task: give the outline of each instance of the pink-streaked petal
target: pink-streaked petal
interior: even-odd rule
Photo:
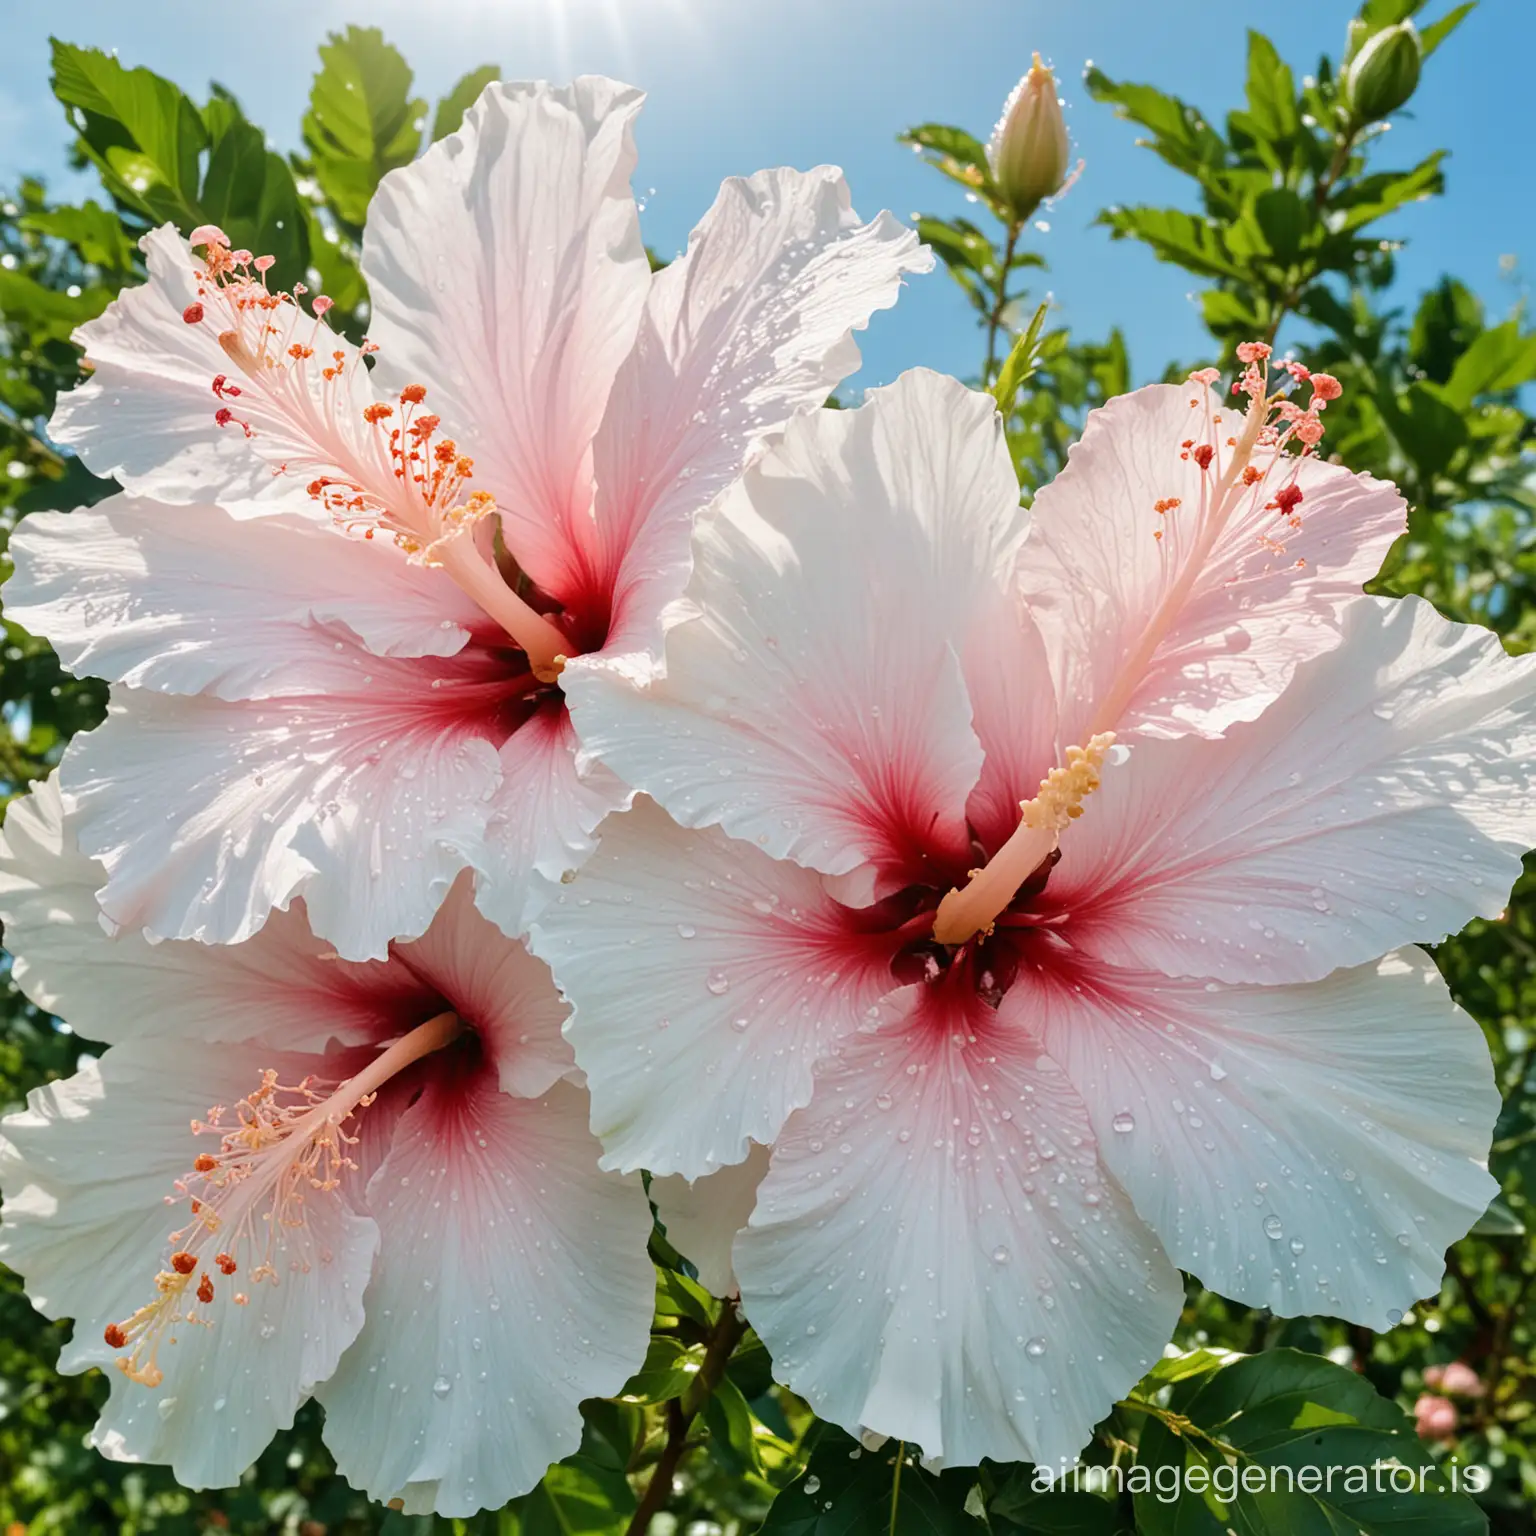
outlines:
[[[520,935],[559,889],[563,876],[581,865],[596,845],[595,830],[608,813],[625,807],[633,793],[601,763],[582,761],[572,721],[562,702],[551,699],[530,716],[501,747],[501,783],[491,804],[478,865],[482,872],[476,897],[480,909],[507,933]]]
[[[581,1399],[616,1393],[647,1352],[655,1279],[646,1249],[652,1218],[639,1179],[598,1172],[598,1144],[587,1129],[585,1094],[563,1082],[535,1101],[511,1097],[482,1072],[469,1082],[433,1082],[403,1116],[387,1159],[369,1183],[368,1202],[382,1234],[379,1258],[366,1298],[367,1322],[335,1374],[316,1394],[326,1409],[325,1438],[344,1477],[378,1501],[403,1498],[405,1512],[463,1516],[499,1506],[537,1484],[550,1463],[577,1449],[582,1434]]]
[[[475,907],[470,875],[462,873],[426,933],[414,942],[393,947],[392,958],[441,996],[475,1030],[496,1065],[501,1090],[523,1097],[538,1097],[574,1069],[574,1058],[561,1030],[568,1011],[559,996],[547,966],[490,922]]]
[[[259,1084],[262,1069],[274,1066],[293,1082],[320,1063],[320,1057],[282,1057],[263,1047],[233,1042],[199,1050],[183,1040],[137,1041],[117,1047],[70,1079],[34,1090],[25,1110],[0,1121],[0,1181],[6,1190],[0,1257],[23,1276],[33,1302],[48,1316],[75,1318],[75,1331],[59,1362],[66,1374],[101,1367],[112,1392],[91,1441],[115,1461],[166,1463],[184,1487],[232,1486],[339,1360],[362,1326],[362,1297],[378,1242],[377,1227],[338,1191],[306,1202],[307,1224],[278,1231],[279,1284],[218,1278],[208,1327],[182,1326],[157,1355],[164,1383],[152,1389],[126,1379],[111,1364],[118,1353],[102,1338],[105,1325],[123,1320],[155,1297],[155,1274],[166,1265],[178,1212],[164,1204],[200,1147],[187,1123],[214,1103],[230,1103]],[[237,1283],[250,1294],[247,1306],[232,1302]]]
[[[671,1244],[695,1266],[700,1283],[718,1297],[734,1296],[740,1289],[732,1267],[732,1246],[737,1233],[745,1227],[756,1202],[757,1190],[769,1168],[769,1148],[753,1142],[745,1160],[691,1182],[676,1174],[652,1179],[648,1191]]]
[[[0,844],[0,911],[16,982],[34,1003],[66,1019],[87,1040],[114,1042],[149,1033],[200,1041],[259,1039],[281,1049],[319,1051],[332,1041],[359,1043],[431,1014],[433,998],[409,971],[376,963],[345,963],[309,932],[301,902],[288,912],[275,913],[261,933],[245,944],[217,950],[191,943],[150,944],[136,933],[106,936],[94,892],[106,877],[102,865],[80,853],[64,813],[55,774],[9,805]]]
[[[982,768],[957,653],[975,608],[993,591],[1027,526],[994,403],[938,375],[915,370],[852,412],[815,411],[792,422],[780,444],[700,524],[688,600],[699,615],[670,630],[664,673],[639,688],[613,670],[576,664],[566,688],[586,748],[688,826],[716,826],[769,852],[835,876],[869,865],[902,882],[962,874],[971,857],[963,805]]]
[[[1536,749],[1536,658],[1506,656],[1497,637],[1482,628],[1447,623],[1423,600],[1360,598],[1349,608],[1343,645],[1312,663],[1258,722],[1234,727],[1225,740],[1141,743],[1126,763],[1108,768],[1083,817],[1062,838],[1062,858],[1046,891],[1045,902],[1070,914],[1071,941],[1116,965],[1238,981],[1315,981],[1339,966],[1362,964],[1403,943],[1436,941],[1502,909],[1526,849],[1536,843],[1536,801],[1529,766]]]
[[[1224,420],[1217,436],[1242,433],[1242,413],[1194,384],[1147,386],[1093,411],[1064,471],[1036,497],[1031,541],[1020,563],[1020,584],[1046,638],[1062,709],[1062,741],[1080,743],[1097,730],[1153,736],[1218,735],[1233,721],[1253,719],[1282,691],[1298,664],[1339,644],[1341,609],[1378,570],[1388,548],[1405,527],[1406,505],[1391,485],[1315,460],[1287,463],[1304,495],[1299,531],[1265,507],[1283,482],[1277,468],[1242,501],[1202,560],[1198,555],[1202,486],[1214,485],[1225,450],[1208,472],[1181,456],[1181,443],[1199,434],[1207,405]],[[1122,710],[1101,714],[1126,677],[1132,682]],[[1155,505],[1173,499],[1180,505],[1160,515]],[[1266,536],[1283,544],[1283,554],[1262,541]]]
[[[973,715],[973,725],[983,751],[982,771],[966,803],[967,822],[984,849],[993,852],[1019,827],[1021,802],[1034,798],[1042,780],[1057,764],[1057,707],[1043,640],[1030,614],[1015,591],[999,590],[985,594],[978,602],[961,660]]]
[[[236,703],[123,691],[104,725],[72,742],[60,776],[81,846],[109,872],[98,901],[114,924],[160,937],[233,944],[260,930],[270,911],[304,894],[311,927],[348,959],[381,958],[391,939],[423,933],[474,845],[499,778],[497,749],[474,728],[423,707],[425,680],[416,664],[378,658],[373,694]]]
[[[304,491],[306,471],[332,467],[339,443],[363,440],[362,409],[376,397],[357,348],[289,302],[267,317],[279,329],[268,348],[279,359],[290,345],[311,345],[318,355],[304,371],[310,410],[300,412],[233,366],[218,340],[223,318],[211,302],[205,319],[190,325],[183,315],[199,298],[196,274],[203,263],[169,224],[143,237],[150,279],[123,292],[103,314],[74,333],[94,373],[88,381],[60,398],[49,429],[54,440],[73,448],[95,474],[116,479],[128,492],[175,503],[217,503],[238,516],[314,508]],[[243,392],[229,402],[239,419],[222,428],[214,418],[221,405],[211,385],[224,374]],[[343,352],[346,367],[336,381],[324,382],[319,369],[334,349]]]
[[[1110,1407],[1159,1357],[1183,1306],[1181,1278],[1102,1165],[1084,1106],[1062,1070],[1030,1044],[1018,1021],[930,986],[893,995],[891,1014],[879,1034],[855,1038],[818,1071],[815,1096],[783,1129],[751,1220],[733,1250],[745,1311],[774,1356],[776,1375],[832,1422],[920,1444],[927,1458],[949,1465],[974,1465],[983,1457],[1048,1465],[1076,1456]]]
[[[725,182],[715,203],[692,233],[687,252],[654,278],[634,352],[621,370],[594,450],[597,482],[595,566],[590,575],[591,602],[608,605],[605,649],[611,654],[659,650],[661,609],[681,592],[688,577],[691,517],[735,478],[765,440],[799,410],[820,406],[834,386],[860,365],[852,331],[863,328],[875,311],[894,305],[904,274],[928,271],[934,259],[912,232],[886,212],[865,225],[852,210],[847,184],[836,168],[820,167],[806,173],[780,168]]]
[[[42,512],[27,518],[10,541],[17,569],[4,588],[7,616],[50,641],[71,671],[169,693],[210,692],[227,700],[355,687],[367,660],[353,640],[375,654],[410,657],[455,654],[483,617],[442,571],[408,563],[395,547],[355,540],[313,520],[280,516],[242,523],[212,505],[174,506],[121,495],[69,514]]]
[[[1401,950],[1377,962],[1298,986],[1221,986],[1085,967],[1079,985],[1032,988],[1026,1007],[1039,1015],[1042,1043],[1062,1063],[1086,1102],[1106,1162],[1178,1265],[1234,1299],[1284,1315],[1331,1314],[1383,1331],[1419,1299],[1439,1293],[1446,1247],[1464,1235],[1498,1191],[1485,1166],[1500,1101],[1481,1029],[1455,1005],[1433,964],[1418,950]]]
[[[374,306],[371,326],[380,377],[394,385],[428,384],[430,405],[475,459],[475,483],[496,496],[508,545],[541,587],[560,596],[579,584],[592,546],[592,445],[619,366],[632,346],[649,286],[649,270],[628,180],[636,159],[631,132],[642,93],[601,77],[584,77],[561,89],[544,84],[492,84],[465,116],[462,128],[383,180],[370,208],[362,261]]]
[[[750,1139],[769,1144],[790,1112],[810,1100],[813,1060],[841,1036],[856,1030],[892,982],[888,967],[892,945],[853,934],[816,875],[721,835],[683,830],[645,801],[605,822],[599,849],[532,927],[531,947],[549,963],[574,1012],[565,1030],[592,1092],[594,1129],[606,1146],[605,1166],[697,1178],[748,1156]]]

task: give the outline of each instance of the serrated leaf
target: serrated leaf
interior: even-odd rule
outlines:
[[[126,69],[118,60],[96,49],[82,48],[54,39],[52,43],[52,88],[59,101],[83,114],[80,147],[107,174],[110,191],[152,217],[185,220],[196,215],[200,155],[208,146],[208,132],[194,104],[176,85],[145,68]]]
[[[502,77],[499,66],[487,63],[464,75],[438,104],[433,122],[432,141],[437,141],[459,129],[465,112],[473,105],[488,85]]]
[[[304,139],[312,154],[316,178],[336,216],[356,228],[363,226],[369,201],[385,173],[410,162],[420,145],[419,120],[427,110],[424,100],[410,98],[412,72],[399,52],[385,41],[380,29],[349,26],[344,33],[332,33],[319,50],[323,66],[314,78],[303,124]]]
[[[1454,408],[1463,412],[1469,411],[1479,396],[1516,389],[1536,377],[1536,334],[1522,333],[1518,321],[1511,320],[1481,332],[1458,360],[1444,386],[1444,399]]]
[[[1234,258],[1213,222],[1177,209],[1139,208],[1111,208],[1100,214],[1098,221],[1111,229],[1114,238],[1136,238],[1147,244],[1160,259],[1204,276],[1242,279],[1249,275]]]
[[[1295,136],[1300,126],[1296,105],[1294,79],[1288,65],[1283,61],[1269,38],[1255,30],[1248,32],[1248,49],[1246,90],[1249,118],[1259,133],[1273,143],[1284,143]]]
[[[1039,366],[1038,352],[1041,332],[1049,307],[1042,303],[1036,310],[1028,327],[1019,335],[1003,363],[992,391],[1000,409],[1006,418],[1012,411],[1020,388],[1032,376]]]

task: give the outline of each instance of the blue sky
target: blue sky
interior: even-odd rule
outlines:
[[[625,77],[649,90],[637,177],[647,239],[665,254],[680,248],[723,177],[772,164],[842,164],[860,210],[963,212],[960,193],[893,142],[901,127],[924,120],[955,121],[983,137],[1034,48],[1058,69],[1084,177],[1034,238],[1052,267],[1038,282],[1080,336],[1098,336],[1118,322],[1127,332],[1138,377],[1156,376],[1170,357],[1194,358],[1203,343],[1186,276],[1090,226],[1101,205],[1184,198],[1182,181],[1134,143],[1134,129],[1085,97],[1079,75],[1089,59],[1113,77],[1151,80],[1217,114],[1239,101],[1247,26],[1263,26],[1300,73],[1325,49],[1338,53],[1353,5],[1337,0],[1294,0],[1287,6],[1232,0],[928,0],[389,0],[265,0],[241,9],[175,0],[74,0],[68,9],[11,3],[0,70],[0,179],[37,170],[66,185],[64,121],[47,88],[48,30],[164,72],[201,99],[211,76],[234,90],[280,148],[293,148],[319,40],[350,20],[380,25],[415,67],[418,92],[435,99],[471,66],[496,61],[507,77],[563,77],[596,70]],[[1536,2],[1486,0],[1431,63],[1414,109],[1382,146],[1383,163],[1409,165],[1441,143],[1452,149],[1447,198],[1403,211],[1391,228],[1410,242],[1400,264],[1404,299],[1450,269],[1503,311],[1521,290],[1499,271],[1501,256],[1536,263],[1529,68],[1536,51]],[[878,317],[866,339],[862,384],[878,383],[915,364],[974,373],[980,345],[958,289],[938,272],[913,283],[896,310]]]

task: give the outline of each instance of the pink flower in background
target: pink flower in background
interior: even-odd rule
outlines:
[[[325,1437],[344,1476],[375,1499],[403,1498],[406,1510],[465,1516],[524,1492],[581,1440],[580,1400],[617,1391],[646,1353],[655,1280],[645,1249],[652,1218],[639,1180],[602,1172],[561,1026],[564,1011],[543,965],[477,913],[461,881],[424,936],[376,962],[344,963],[310,935],[299,903],[245,944],[223,949],[102,934],[92,894],[101,870],[75,850],[54,780],[10,806],[0,847],[0,909],[19,984],[35,1002],[111,1048],[72,1078],[33,1090],[25,1110],[0,1119],[1,1256],[45,1315],[76,1320],[60,1369],[103,1368],[113,1388],[91,1441],[114,1460],[166,1462],[186,1487],[232,1486],[311,1394],[326,1407]]]
[[[1423,1377],[1426,1386],[1452,1395],[1476,1398],[1485,1395],[1486,1389],[1479,1375],[1469,1366],[1461,1361],[1454,1361],[1444,1365],[1431,1365],[1424,1370]]]
[[[1459,1424],[1459,1413],[1454,1403],[1442,1396],[1426,1393],[1420,1395],[1414,1403],[1414,1412],[1417,1431],[1421,1438],[1433,1442],[1447,1442],[1455,1440]]]
[[[301,894],[315,932],[351,959],[384,956],[390,938],[420,934],[463,869],[473,870],[479,908],[511,933],[591,847],[591,829],[627,795],[617,778],[578,754],[560,683],[611,666],[643,677],[663,607],[686,582],[691,519],[797,410],[818,405],[859,360],[851,335],[932,257],[888,214],[861,225],[836,170],[771,171],[728,183],[676,262],[652,276],[629,187],[639,92],[587,77],[568,88],[491,85],[456,133],[384,180],[370,212],[362,259],[372,301],[371,341],[359,348],[327,328],[329,301],[268,291],[268,259],[232,249],[211,225],[187,244],[168,226],[145,238],[151,278],[78,332],[95,376],[60,402],[52,431],[125,492],[86,511],[32,516],[11,543],[18,569],[5,594],[8,615],[50,640],[69,667],[116,683],[108,723],[72,744],[60,778],[84,847],[106,867],[100,905],[116,925],[162,937],[237,942]]]
[[[833,1422],[914,1442],[942,1463],[1072,1457],[1107,1410],[1162,1352],[1183,1302],[1177,1265],[1245,1304],[1385,1326],[1439,1283],[1444,1254],[1495,1193],[1483,1165],[1499,1103],[1484,1039],[1415,944],[1498,912],[1536,831],[1536,799],[1524,767],[1536,745],[1536,662],[1510,659],[1487,632],[1442,621],[1426,603],[1360,597],[1404,517],[1393,488],[1289,450],[1316,443],[1332,380],[1305,398],[1269,394],[1261,348],[1245,359],[1246,415],[1195,382],[1140,390],[1093,414],[1066,470],[1025,515],[993,403],[935,375],[909,374],[856,411],[808,416],[699,523],[686,617],[667,635],[665,671],[637,690],[596,674],[572,681],[572,710],[588,749],[651,798],[605,823],[600,850],[534,926],[532,941],[574,1007],[568,1026],[612,1168],[650,1168],[659,1209],[716,1287],[735,1284],[784,1381]]]

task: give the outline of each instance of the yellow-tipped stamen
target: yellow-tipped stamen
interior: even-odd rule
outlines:
[[[1010,838],[984,868],[973,871],[967,885],[950,890],[938,906],[933,934],[939,942],[956,946],[989,929],[1023,884],[1056,848],[1062,831],[1082,813],[1084,799],[1100,786],[1099,772],[1115,739],[1111,732],[1095,734],[1084,746],[1067,748],[1065,765],[1054,768],[1040,784],[1036,797],[1021,803],[1021,823]]]

